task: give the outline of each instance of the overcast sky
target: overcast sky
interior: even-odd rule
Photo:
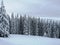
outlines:
[[[3,0],[4,2],[4,4],[8,14],[13,13],[11,12],[22,14],[26,14],[31,16],[35,16],[39,17],[37,16],[48,17],[60,17],[60,0]],[[1,1],[0,0],[0,2],[1,2]]]

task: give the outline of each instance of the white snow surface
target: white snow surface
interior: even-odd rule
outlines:
[[[11,34],[8,38],[4,38],[0,37],[0,45],[60,45],[60,39],[52,38],[43,37],[39,36],[33,36],[23,35]]]

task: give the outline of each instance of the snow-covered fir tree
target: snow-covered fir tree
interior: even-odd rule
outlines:
[[[28,21],[26,15],[23,17],[24,27],[24,31],[22,32],[26,35],[30,34],[29,33],[28,26]]]
[[[36,20],[33,16],[33,18],[31,18],[30,27],[30,34],[32,35],[36,35]]]
[[[39,36],[43,36],[44,32],[43,34],[43,21],[42,23],[43,20],[39,18],[38,19],[38,34]]]
[[[24,17],[20,16],[20,27],[19,34],[25,34],[23,33],[24,29],[24,25],[23,18]]]
[[[27,24],[28,30],[28,31],[29,36],[31,32],[30,31],[30,22],[31,24],[30,20],[31,22],[31,17],[29,15],[27,18],[28,22],[27,20],[28,26]]]
[[[3,31],[0,33],[4,32],[3,33],[2,36],[8,36],[9,32],[9,18],[7,13],[6,15],[5,5],[4,7],[3,1],[4,0],[2,0],[0,10],[0,31]],[[1,34],[0,35],[1,37]]]
[[[19,20],[18,13],[16,17],[15,15],[15,23],[14,21],[15,27],[14,25],[15,29],[17,35],[19,32],[18,33],[19,29]]]
[[[14,30],[15,25],[14,27],[15,23],[14,25],[15,18],[14,17],[14,13],[12,13],[11,18],[11,32],[10,30],[11,34],[15,34],[15,28]]]

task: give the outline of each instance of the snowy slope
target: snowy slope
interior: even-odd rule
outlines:
[[[0,36],[0,45],[60,45],[60,39],[52,38],[43,37],[37,36],[33,36],[21,35],[10,35],[9,38],[1,38]]]

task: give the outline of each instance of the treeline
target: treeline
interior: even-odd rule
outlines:
[[[9,29],[10,34],[17,34],[28,35],[32,35],[36,36],[34,35],[39,36],[44,36],[54,38],[60,38],[60,22],[58,21],[57,21],[50,19],[45,19],[32,17],[24,15],[25,16],[20,15],[20,18],[18,14],[15,16],[14,16],[13,12],[10,19],[10,31]]]

